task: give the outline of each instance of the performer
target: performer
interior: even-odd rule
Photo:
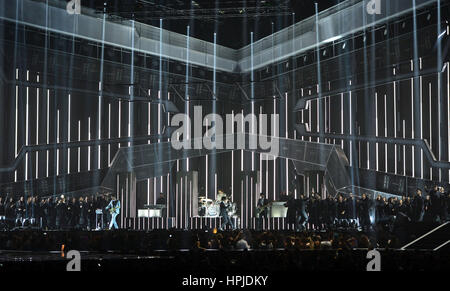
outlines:
[[[156,204],[163,205],[167,204],[166,203],[165,196],[164,198],[164,193],[160,193],[159,197],[156,202]]]
[[[4,204],[3,199],[0,195],[0,221],[6,220],[5,219],[5,202]]]
[[[55,226],[57,230],[60,230],[64,228],[66,224],[65,222],[65,218],[67,214],[67,205],[63,194],[61,197],[58,201],[55,207],[56,207],[56,215]]]
[[[365,193],[363,193],[360,202],[359,206],[360,212],[360,224],[363,230],[367,230],[371,227],[370,214],[371,202]]]
[[[297,205],[295,201],[295,197],[291,195],[290,194],[287,198],[287,202],[283,205],[286,207],[287,207],[287,221],[289,225],[294,225],[294,229],[298,228],[297,227],[296,219],[297,215]]]
[[[258,200],[257,204],[257,208],[256,215],[258,219],[257,222],[257,230],[261,230],[262,226],[263,219],[266,218],[267,218],[268,211],[267,207],[268,208],[269,203],[267,199],[266,200],[265,195],[264,193],[260,193],[260,197]]]
[[[300,197],[297,202],[298,204],[298,213],[299,217],[298,220],[298,224],[301,228],[301,230],[304,230],[307,222],[308,222],[309,219],[307,213],[306,214],[307,203],[307,199],[302,195],[300,195]]]
[[[108,205],[105,209],[110,211],[109,212],[111,213],[111,218],[109,228],[110,230],[114,228],[114,229],[118,229],[118,224],[117,226],[116,218],[120,213],[120,201],[115,199],[116,198],[112,198],[112,199]]]
[[[16,218],[15,223],[16,227],[20,222],[20,225],[21,227],[24,219],[25,209],[25,205],[24,198],[22,195],[19,200],[16,202],[15,209]]]
[[[220,215],[222,218],[221,230],[227,229],[226,228],[227,224],[229,224],[234,231],[234,225],[231,219],[228,214],[228,209],[229,205],[228,198],[225,196],[223,196],[220,205]]]
[[[156,200],[156,204],[159,205],[160,205],[164,206],[161,210],[161,217],[166,217],[167,210],[165,206],[166,205],[166,200],[164,196],[164,193],[160,193],[160,195],[158,199]]]

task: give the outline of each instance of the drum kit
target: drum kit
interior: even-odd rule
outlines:
[[[216,196],[215,200],[208,198],[204,196],[199,196],[198,211],[199,216],[206,217],[218,217],[220,214],[220,204],[222,200],[223,197],[227,197],[227,195],[220,191],[219,192]],[[237,210],[237,204],[229,201],[228,204],[228,215],[231,217],[236,216]]]

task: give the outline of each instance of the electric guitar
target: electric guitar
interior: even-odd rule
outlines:
[[[266,204],[261,206],[257,206],[256,212],[256,216],[259,217],[261,213],[262,213],[271,206],[272,203],[268,203]]]
[[[120,206],[118,202],[117,203],[116,201],[115,206],[110,207],[109,210],[109,211],[111,215],[115,213],[118,213],[118,210],[120,210]]]

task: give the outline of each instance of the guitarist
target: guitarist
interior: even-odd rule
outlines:
[[[116,218],[120,213],[120,201],[115,199],[116,198],[112,198],[112,199],[108,205],[105,209],[110,211],[111,217],[109,228],[110,230],[114,228],[114,229],[118,229],[118,224],[117,226]]]
[[[261,230],[262,226],[263,219],[267,218],[268,212],[268,207],[269,203],[268,199],[265,198],[265,194],[264,193],[260,193],[260,198],[258,199],[257,206],[257,210],[256,212],[258,220],[257,230]]]

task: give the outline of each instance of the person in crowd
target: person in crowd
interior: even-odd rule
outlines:
[[[319,224],[319,218],[318,195],[315,194],[311,194],[311,198],[309,199],[307,204],[308,206],[309,213],[310,223],[312,229],[317,229]]]
[[[381,221],[385,218],[384,209],[384,203],[383,199],[381,195],[378,195],[375,202],[375,220],[377,223]]]
[[[87,228],[88,207],[87,203],[83,197],[79,197],[78,204],[78,208],[79,218],[77,228],[84,230]]]
[[[340,195],[338,196],[337,209],[337,218],[341,221],[346,218],[346,211],[347,209],[346,204],[342,195]]]
[[[444,187],[440,187],[439,190],[439,205],[438,209],[439,213],[439,221],[441,222],[445,222],[446,220],[447,213],[446,202],[446,196],[447,196],[445,192]]]
[[[348,199],[347,198],[347,202],[346,213],[347,213],[346,218],[351,222],[354,227],[355,225],[355,221],[357,217],[356,204],[357,202],[355,197],[351,192]]]
[[[421,189],[417,189],[412,203],[413,213],[413,217],[414,221],[419,222],[423,221],[424,215],[424,198],[423,198]]]
[[[87,202],[87,212],[88,218],[87,216],[88,222],[87,220],[88,225],[89,226],[87,226],[90,231],[90,229],[94,229],[96,228],[96,224],[95,219],[96,221],[96,216],[95,212],[96,210],[94,198],[92,197],[88,198],[86,195],[85,199]]]
[[[410,212],[409,209],[408,205],[404,201],[404,199],[400,199],[399,202],[397,210],[397,217],[403,221],[410,221],[409,212]]]
[[[295,201],[295,197],[294,197],[291,195],[289,195],[285,204],[284,205],[286,208],[287,206],[287,222],[289,226],[289,228],[292,227],[295,229],[297,228],[296,222],[298,221],[296,220],[297,214],[297,205]]]
[[[439,188],[436,184],[430,192],[429,190],[430,202],[430,207],[429,212],[430,210],[431,220],[434,222],[440,222],[441,204],[441,193]]]
[[[370,212],[371,204],[370,200],[364,192],[361,197],[360,204],[359,203],[360,213],[360,221],[361,227],[365,230],[369,229],[371,224],[370,219]]]
[[[4,200],[2,196],[0,196],[0,223],[2,223],[6,220],[5,213],[5,204]]]
[[[24,198],[22,195],[16,203],[15,210],[16,219],[15,222],[16,227],[17,225],[22,226],[23,220],[24,220],[25,210],[25,203]]]
[[[68,212],[67,205],[67,204],[63,195],[62,195],[60,199],[57,202],[55,207],[56,213],[55,227],[57,230],[61,230],[65,228],[66,219],[65,219]]]
[[[5,217],[7,221],[9,226],[13,225],[15,220],[15,212],[16,214],[15,208],[16,204],[14,201],[13,197],[9,197],[8,203],[7,201],[5,204]]]
[[[430,195],[427,195],[424,202],[424,214],[423,221],[429,222],[433,221],[432,204]]]
[[[333,225],[337,217],[337,210],[336,201],[334,197],[329,196],[327,200],[327,208],[328,212],[327,214],[328,222],[330,226]]]
[[[44,230],[48,230],[49,215],[48,214],[48,198],[44,198],[40,200],[40,204],[41,220],[41,228]]]

